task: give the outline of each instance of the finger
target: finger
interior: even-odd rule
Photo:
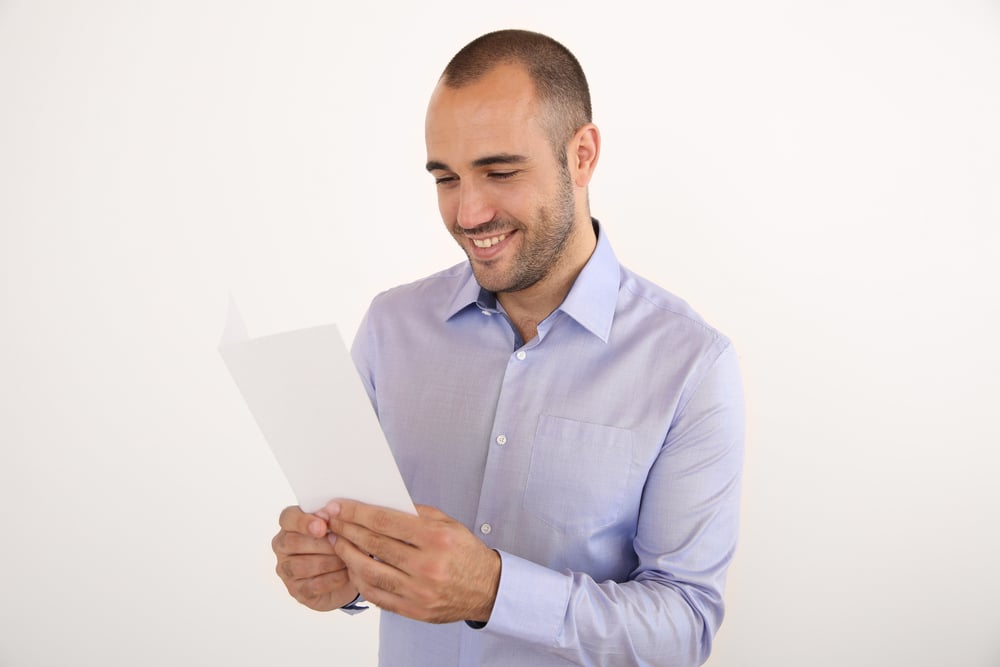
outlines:
[[[331,543],[324,537],[314,537],[295,532],[280,530],[272,540],[272,549],[279,557],[283,556],[309,554],[323,554],[330,555],[334,554]]]
[[[366,600],[388,611],[398,611],[405,602],[404,593],[406,586],[406,576],[390,564],[376,560],[345,539],[339,539],[336,543],[338,554],[347,567],[351,583]]]
[[[297,505],[284,508],[279,517],[279,524],[281,528],[287,531],[311,535],[318,537],[322,537],[326,532],[326,526],[324,520],[314,515],[305,513]]]
[[[389,564],[400,570],[409,571],[413,562],[419,555],[419,550],[414,546],[385,535],[373,531],[361,525],[339,521],[331,520],[331,536],[330,543],[335,546],[337,542],[346,540],[366,555],[373,556],[384,562]]]
[[[332,594],[339,593],[349,582],[349,574],[346,569],[301,580],[297,580],[288,584],[288,590],[296,599],[306,603],[314,603]]]
[[[417,511],[419,517],[437,521],[452,520],[449,516],[437,508],[429,505],[416,504],[414,506]]]
[[[399,541],[415,544],[420,531],[421,521],[419,517],[395,510],[351,500],[339,499],[328,504],[324,509],[330,516],[328,524],[332,532],[342,534],[337,528],[342,527],[344,523],[353,523],[364,527],[373,532],[393,538]]]
[[[286,581],[292,581],[313,578],[318,576],[346,570],[346,564],[338,555],[298,555],[279,559],[275,569],[280,578]]]

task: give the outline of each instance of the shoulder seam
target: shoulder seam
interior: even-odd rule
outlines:
[[[709,324],[699,317],[693,317],[687,313],[681,312],[651,299],[646,295],[638,293],[623,281],[622,285],[622,289],[626,290],[635,297],[641,299],[655,309],[683,318],[692,323],[697,325],[708,333],[715,340],[721,339],[728,342],[728,338],[721,332]]]

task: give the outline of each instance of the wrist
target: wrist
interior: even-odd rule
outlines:
[[[488,564],[483,580],[487,582],[481,603],[473,610],[473,614],[465,622],[474,628],[482,628],[487,624],[491,616],[498,592],[502,566],[502,559],[497,551],[490,549]]]

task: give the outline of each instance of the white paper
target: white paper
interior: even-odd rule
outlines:
[[[413,505],[363,386],[338,329],[332,324],[250,339],[235,303],[231,298],[225,331],[219,346],[220,353],[304,511],[314,512],[334,498],[349,498],[414,514]]]

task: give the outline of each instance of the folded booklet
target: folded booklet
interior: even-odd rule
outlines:
[[[344,341],[335,325],[326,325],[249,339],[235,302],[231,300],[224,334],[219,346],[219,351],[303,510],[312,513],[334,498],[348,498],[416,514],[414,507]]]

